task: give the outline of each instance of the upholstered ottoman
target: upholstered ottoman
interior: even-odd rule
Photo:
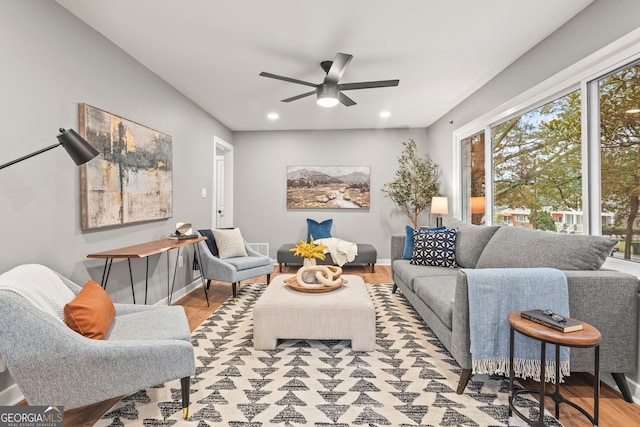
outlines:
[[[354,260],[344,265],[360,265],[358,264],[370,265],[372,274],[374,271],[377,260],[377,251],[373,245],[369,244],[357,243],[358,252]],[[282,266],[287,264],[292,265],[302,265],[303,261],[303,258],[299,256],[295,256],[291,249],[297,245],[292,243],[290,244],[284,244],[277,250],[277,261],[279,265],[279,272],[282,272]],[[325,260],[316,260],[318,265],[335,265],[335,264],[330,254],[326,254]]]
[[[334,291],[319,293],[307,293],[294,290],[283,282],[292,275],[278,275],[267,287],[263,294],[255,304],[253,312],[253,338],[254,348],[260,350],[275,349],[278,339],[324,339],[351,340],[352,349],[356,351],[373,351],[375,347],[376,314],[375,309],[363,280],[358,276],[350,275],[342,275],[348,282]]]

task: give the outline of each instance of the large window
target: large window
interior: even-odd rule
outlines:
[[[640,208],[640,63],[636,63],[613,72],[590,84],[597,84],[598,90],[600,158],[600,169],[602,228],[602,234],[610,235],[620,241],[613,256],[630,260],[640,261],[640,227],[638,215]]]
[[[555,233],[606,235],[618,241],[606,263],[607,267],[640,275],[640,28],[540,82],[454,130],[455,149],[453,213],[467,222],[493,224],[544,230]],[[480,201],[478,210],[472,208]]]
[[[582,234],[581,221],[574,221],[575,217],[581,215],[582,203],[580,93],[575,91],[497,125],[491,128],[493,187],[493,223],[572,234]]]
[[[485,223],[485,213],[486,209],[485,192],[485,150],[484,133],[479,133],[462,141],[462,159],[464,173],[462,178],[463,194],[463,209],[465,218],[471,218],[471,224],[481,224]]]
[[[581,87],[543,104],[528,108],[523,105],[513,111],[522,111],[490,124],[478,120],[476,132],[469,132],[472,136],[460,139],[461,157],[461,196],[462,218],[469,222],[497,224],[571,234],[607,234],[619,241],[611,256],[640,263],[640,62],[636,56],[635,62],[622,66],[612,66],[595,78],[596,72],[567,83],[567,87]],[[485,141],[492,145],[485,149]],[[486,183],[485,176],[492,178]]]

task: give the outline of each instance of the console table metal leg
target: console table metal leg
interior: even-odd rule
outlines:
[[[135,296],[134,283],[132,273],[131,261],[130,258],[127,258],[128,263],[129,271],[131,286],[133,301],[134,305],[136,303],[135,300]],[[146,304],[146,299],[145,302]]]
[[[180,249],[182,248],[178,248],[177,251],[176,259],[174,268],[173,279],[173,280],[169,289],[169,272],[170,274],[169,265],[169,252],[167,252],[167,274],[168,296],[168,305],[170,305],[174,288],[178,267],[178,263],[180,255]]]
[[[105,265],[103,269],[102,281],[101,282],[102,286],[106,291],[106,287],[108,280],[110,271],[113,258],[107,258],[105,261]]]
[[[144,302],[146,306],[147,303],[147,294],[148,288],[149,268],[149,256],[147,256],[146,259],[146,263],[145,282],[145,298]]]
[[[201,255],[200,248],[197,242],[194,244],[195,248],[195,253],[197,256],[198,265],[200,269],[200,276],[203,287],[205,294],[208,308],[209,307],[208,292],[207,287],[205,284],[205,279],[203,273],[203,265],[201,259]]]

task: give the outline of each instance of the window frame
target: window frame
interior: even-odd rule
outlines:
[[[453,155],[452,170],[453,174],[452,215],[466,221],[462,207],[464,194],[462,175],[462,141],[484,131],[485,135],[485,191],[487,212],[493,212],[493,176],[491,133],[492,127],[519,114],[524,113],[578,89],[581,93],[582,147],[582,162],[583,234],[600,235],[602,223],[601,213],[599,124],[598,91],[597,80],[616,70],[634,62],[640,60],[640,27],[513,98],[452,131]],[[640,276],[640,264],[623,260],[608,260],[606,264],[619,270],[624,270]],[[487,225],[493,225],[493,215],[489,215],[484,219]]]
[[[585,234],[599,234],[600,218],[592,213],[599,212],[600,191],[598,186],[592,184],[599,182],[599,158],[591,153],[599,153],[599,122],[594,123],[590,115],[598,116],[598,111],[589,108],[589,104],[594,98],[597,102],[597,93],[590,93],[595,85],[588,89],[588,84],[625,65],[640,59],[640,28],[639,28],[562,71],[473,120],[457,128],[452,132],[453,154],[453,195],[452,212],[454,216],[461,217],[462,211],[462,150],[462,141],[484,131],[486,141],[491,141],[491,127],[522,113],[529,111],[576,90],[581,89],[582,119],[587,125],[582,125],[583,175],[587,177],[587,182],[583,187],[583,201],[589,201],[584,208]],[[488,211],[493,199],[492,167],[489,163],[485,169],[485,182]],[[491,160],[491,143],[485,143],[485,159]],[[597,192],[593,191],[594,187],[598,187]]]

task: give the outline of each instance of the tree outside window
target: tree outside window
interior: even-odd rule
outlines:
[[[617,248],[626,260],[640,257],[640,228],[638,224],[640,189],[640,64],[637,63],[598,80],[600,122],[601,166],[602,213],[613,213],[612,217],[603,215],[602,233],[609,235],[622,241]]]
[[[571,234],[583,234],[582,226],[565,222],[566,217],[582,214],[581,130],[580,93],[576,91],[552,101],[542,106],[492,127],[491,132],[494,196],[494,223],[501,224],[504,217],[517,214],[516,222],[512,225]]]

